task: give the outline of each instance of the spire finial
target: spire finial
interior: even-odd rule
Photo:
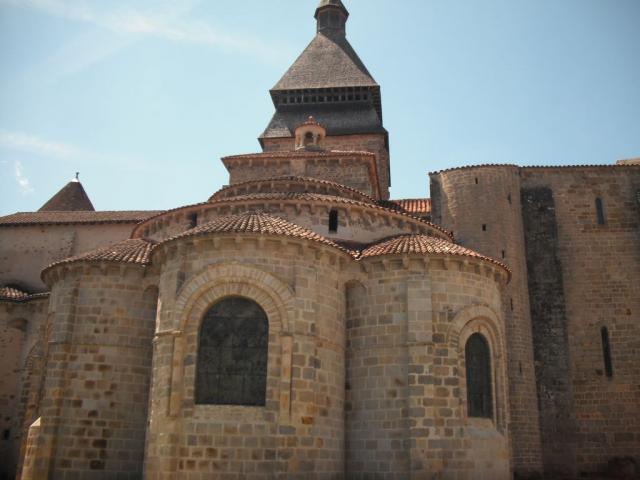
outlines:
[[[76,172],[75,174],[75,178],[72,180],[75,182],[79,182],[79,172]]]
[[[317,22],[317,29],[318,33],[322,33],[330,37],[335,36],[345,37],[346,33],[346,23],[349,16],[349,12],[344,5],[341,0],[320,0],[319,6],[316,10],[315,15]]]

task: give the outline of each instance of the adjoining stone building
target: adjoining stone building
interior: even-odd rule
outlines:
[[[602,473],[612,461],[630,470],[640,459],[640,165],[631,161],[617,165],[562,167],[474,166],[431,173],[431,199],[389,200],[389,142],[383,125],[380,88],[346,39],[347,10],[340,0],[322,0],[316,12],[318,34],[270,93],[277,111],[260,139],[263,152],[223,158],[231,182],[204,202],[163,212],[96,212],[78,180],[70,183],[40,210],[0,217],[0,448],[2,475],[25,479],[138,478],[497,479],[537,477],[574,478]]]

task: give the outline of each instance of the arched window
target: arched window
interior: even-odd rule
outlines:
[[[465,348],[466,376],[468,409],[468,417],[493,418],[492,397],[491,364],[490,349],[485,337],[478,333],[475,333],[468,338]]]
[[[267,359],[268,343],[268,319],[263,309],[254,301],[240,297],[230,297],[221,301],[208,310],[203,319],[199,334],[195,392],[195,404],[264,406],[266,395]]]

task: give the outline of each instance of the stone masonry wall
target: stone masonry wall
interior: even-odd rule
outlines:
[[[432,218],[435,223],[454,232],[456,239],[463,245],[506,263],[512,271],[512,279],[504,291],[502,311],[506,322],[506,326],[510,409],[510,428],[512,443],[513,468],[516,474],[524,476],[542,471],[541,449],[533,353],[532,330],[529,307],[524,240],[520,200],[520,183],[518,167],[513,166],[472,167],[431,174],[431,188],[433,207]]]
[[[46,291],[46,286],[41,282],[40,275],[42,269],[54,262],[95,249],[101,246],[109,245],[128,238],[134,224],[99,224],[6,226],[0,227],[0,286],[14,284],[32,293]]]
[[[549,189],[553,194],[557,224],[557,253],[561,265],[568,337],[573,412],[564,415],[575,415],[577,432],[575,438],[577,471],[584,474],[602,471],[610,458],[631,455],[640,465],[640,383],[640,322],[640,205],[637,200],[640,189],[640,168],[631,166],[556,168],[522,168],[523,189]],[[610,336],[613,376],[609,378],[605,373],[601,335],[601,327],[607,327]],[[603,200],[604,224],[599,224],[596,208],[596,198]],[[559,444],[566,441],[559,430],[555,442]]]
[[[552,191],[548,187],[523,188],[521,196],[527,260],[528,280],[534,341],[534,351],[540,418],[543,460],[546,472],[552,475],[576,476],[576,428],[571,384],[569,343],[562,270],[558,249],[558,227],[555,213],[556,209]]]
[[[15,475],[17,460],[16,446],[12,439],[14,424],[14,416],[18,409],[19,397],[19,379],[22,365],[20,361],[23,339],[23,333],[18,329],[7,324],[9,316],[5,311],[4,304],[0,308],[0,479],[7,480]]]
[[[145,477],[150,480],[218,478],[239,479],[287,478],[291,479],[342,478],[344,467],[344,301],[338,281],[339,262],[348,256],[334,249],[298,241],[250,237],[213,237],[166,247],[154,254],[154,261],[163,266],[160,287],[161,308],[156,329]],[[255,300],[267,314],[269,326],[266,405],[262,407],[211,405],[197,405],[194,400],[195,372],[199,326],[206,311],[218,301],[228,296],[239,296]]]
[[[504,324],[496,313],[501,307],[501,294],[497,283],[473,268],[431,260],[428,268],[420,257],[408,263],[398,260],[367,260],[365,274],[347,284],[347,322],[348,330],[346,412],[347,438],[347,479],[379,478],[384,479],[428,478],[505,480],[510,477],[508,445],[504,339]],[[484,333],[492,346],[495,413],[493,420],[467,418],[464,370],[464,340],[469,331]]]
[[[26,302],[0,302],[0,371],[0,448],[0,478],[14,478],[18,471],[28,427],[35,419],[37,395],[41,387],[43,362],[41,336],[46,317],[48,299],[47,297]]]
[[[27,448],[23,479],[58,478],[98,479],[103,478],[141,478],[142,470],[151,359],[151,344],[157,299],[154,287],[144,276],[144,269],[135,266],[74,264],[70,267],[60,266],[46,274],[52,288],[49,316],[51,324],[46,365],[46,379],[40,407],[40,420],[29,435],[31,447]]]
[[[241,163],[232,163],[228,168],[231,185],[248,181],[266,179],[287,175],[306,176],[339,183],[355,189],[373,197],[378,197],[377,192],[372,184],[371,165],[370,158],[363,159],[359,158],[324,158],[320,157],[314,158],[293,158],[279,159],[279,158],[249,161]]]
[[[357,135],[329,136],[324,139],[322,147],[329,150],[356,151],[364,151],[376,154],[382,199],[389,199],[389,189],[391,185],[389,166],[389,151],[385,135],[381,134],[372,134],[370,135]],[[290,138],[282,138],[264,139],[264,152],[283,151],[292,151],[295,147],[295,141],[293,137]],[[345,183],[338,181],[338,183]]]

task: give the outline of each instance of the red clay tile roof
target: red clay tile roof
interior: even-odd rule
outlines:
[[[209,198],[209,202],[211,202],[225,198],[231,198],[234,196],[233,192],[248,186],[264,184],[269,185],[275,183],[290,183],[311,184],[333,188],[342,192],[349,194],[349,198],[360,200],[365,202],[376,203],[374,199],[368,195],[356,189],[338,183],[311,177],[297,176],[290,176],[282,176],[264,179],[247,181],[224,187],[215,193]],[[304,192],[307,193],[318,193],[316,192]],[[290,192],[289,189],[283,192]]]
[[[309,151],[299,150],[297,151],[284,151],[262,152],[246,154],[242,154],[223,157],[221,161],[232,160],[268,158],[278,158],[323,157],[349,157],[360,156],[375,157],[375,153],[364,151],[347,151],[331,150]]]
[[[142,265],[148,265],[151,251],[156,243],[143,239],[128,239],[113,245],[102,247],[92,251],[56,262],[46,267],[43,272],[51,268],[59,265],[80,262],[103,262],[120,263]]]
[[[0,287],[0,301],[19,302],[25,302],[31,300],[48,297],[49,293],[45,293],[31,294],[12,287]]]
[[[451,234],[437,225],[407,213],[398,210],[385,207],[377,203],[373,204],[336,196],[312,193],[297,193],[263,193],[249,194],[226,199],[217,200],[212,203],[235,202],[258,200],[291,200],[328,202],[370,208],[409,217],[427,225],[450,238],[452,238]]]
[[[439,238],[428,235],[402,235],[381,240],[365,248],[360,254],[360,258],[366,258],[387,255],[422,254],[426,255],[431,254],[438,254],[469,257],[490,262],[501,267],[509,272],[508,267],[502,263],[489,257],[480,254],[474,251]]]
[[[180,239],[197,236],[218,233],[231,233],[250,234],[283,236],[309,240],[327,245],[341,250],[346,251],[344,248],[322,236],[310,230],[275,216],[269,214],[258,212],[246,212],[241,214],[225,216],[221,217],[166,240],[161,243],[166,243]]]
[[[432,206],[431,199],[427,198],[420,198],[416,199],[404,199],[381,201],[379,205],[392,209],[397,209],[402,212],[422,217],[430,214]]]
[[[482,164],[478,165],[470,165],[450,168],[432,172],[429,172],[429,175],[433,175],[455,171],[477,169],[501,167],[508,167],[520,169],[613,169],[628,168],[635,169],[640,168],[640,165],[626,164],[602,164],[580,165],[530,165],[525,165],[521,166],[513,164]]]
[[[93,211],[95,210],[91,202],[82,185],[79,181],[75,180],[68,183],[38,210],[42,211]]]
[[[126,223],[137,223],[159,214],[162,211],[103,211],[99,212],[89,211],[46,211],[42,212],[20,212],[2,217],[0,217],[0,226],[54,225],[59,224]]]
[[[147,219],[136,226],[131,234],[131,238],[137,237],[138,233],[143,231],[146,223],[160,218],[166,214],[170,214],[182,210],[209,205],[237,203],[256,201],[314,201],[363,207],[386,212],[411,218],[411,219],[427,225],[447,238],[453,239],[451,232],[447,231],[441,227],[416,216],[394,209],[384,207],[377,203],[369,203],[342,197],[312,193],[277,193],[259,193],[243,195],[230,198],[221,198],[211,202],[196,204],[165,211]]]

